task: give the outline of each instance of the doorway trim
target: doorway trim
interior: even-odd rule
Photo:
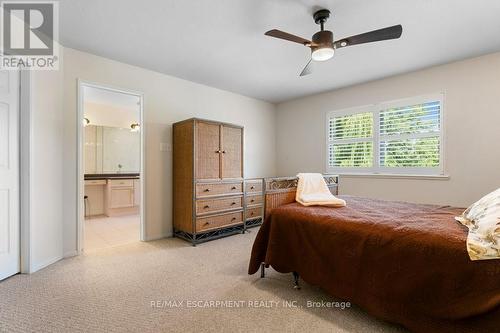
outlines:
[[[20,168],[19,172],[20,178],[20,273],[32,273],[31,260],[31,197],[32,151],[32,103],[32,91],[31,87],[32,79],[32,71],[24,69],[19,71],[20,88],[19,105],[19,122],[20,144],[20,158],[19,162]]]
[[[140,207],[140,241],[146,241],[146,221],[145,210],[146,195],[145,186],[146,182],[145,161],[145,135],[146,127],[144,123],[144,94],[141,92],[112,86],[107,84],[103,84],[77,79],[77,201],[76,205],[77,209],[77,228],[76,232],[77,236],[77,250],[78,254],[82,253],[84,249],[83,239],[84,235],[84,165],[83,146],[84,142],[83,138],[84,102],[84,95],[83,91],[84,87],[88,87],[106,90],[114,92],[137,96],[140,100],[140,114],[139,118],[140,124],[140,145],[141,149],[140,156],[140,188],[141,192]]]

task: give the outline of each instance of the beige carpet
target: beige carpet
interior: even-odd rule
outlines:
[[[11,332],[255,332],[404,332],[401,328],[376,320],[357,308],[307,308],[307,301],[332,301],[333,299],[316,287],[303,284],[302,291],[293,290],[291,274],[280,274],[268,269],[266,279],[260,279],[258,275],[248,276],[246,272],[251,246],[257,230],[253,228],[249,234],[237,235],[192,247],[177,238],[147,243],[137,243],[112,248],[61,261],[32,275],[17,275],[0,283],[0,331]],[[201,307],[192,306],[206,306],[191,301],[228,300],[225,306],[244,304],[241,308]],[[184,301],[179,307],[173,307],[173,301]],[[294,307],[285,307],[282,301],[288,301]],[[160,307],[153,308],[150,303],[157,301]],[[267,301],[259,303],[252,301]]]

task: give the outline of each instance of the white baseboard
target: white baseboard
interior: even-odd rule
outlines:
[[[62,256],[59,256],[55,257],[45,261],[38,264],[33,265],[29,273],[31,274],[36,272],[48,266],[57,262],[58,261],[63,259],[63,257]]]
[[[174,235],[173,234],[172,232],[168,232],[170,233],[166,233],[157,235],[150,236],[146,236],[145,239],[146,242],[153,241],[166,238],[170,238]]]
[[[73,251],[69,251],[65,253],[64,252],[63,258],[68,258],[73,257],[78,255],[78,252],[75,250],[71,250]]]

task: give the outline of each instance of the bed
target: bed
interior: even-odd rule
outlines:
[[[467,228],[453,220],[464,209],[458,208],[387,201],[349,196],[339,196],[347,201],[347,207],[339,208],[317,207],[305,207],[293,201],[295,182],[291,179],[267,179],[266,184],[266,217],[253,245],[249,267],[249,275],[258,272],[262,264],[282,273],[293,273],[308,283],[319,286],[331,295],[354,303],[378,318],[400,324],[416,332],[498,332],[500,328],[500,260],[470,261],[466,248]],[[325,178],[332,191],[336,193],[337,177]]]

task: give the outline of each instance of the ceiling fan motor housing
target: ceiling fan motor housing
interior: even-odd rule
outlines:
[[[327,30],[323,30],[318,32],[313,35],[311,48],[313,52],[318,49],[325,48],[333,48],[333,34],[332,32]]]

